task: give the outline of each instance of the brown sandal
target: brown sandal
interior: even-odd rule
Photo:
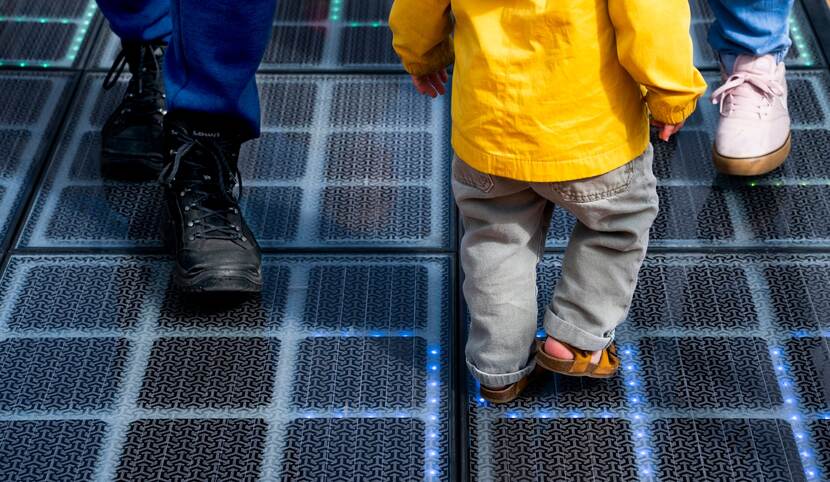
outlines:
[[[537,364],[532,372],[518,381],[501,389],[497,390],[489,389],[482,385],[480,387],[481,396],[488,401],[495,404],[509,403],[519,397],[531,382],[543,372]]]
[[[567,376],[598,378],[610,378],[614,376],[620,367],[620,360],[616,351],[616,347],[613,343],[603,350],[598,364],[591,364],[592,352],[578,349],[560,341],[574,355],[574,359],[570,360],[559,359],[550,355],[544,351],[544,341],[537,341],[537,348],[536,359],[537,365],[549,371]]]

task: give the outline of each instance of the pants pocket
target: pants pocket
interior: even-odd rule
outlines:
[[[637,162],[642,162],[645,154],[620,167],[602,175],[590,178],[561,182],[549,183],[550,188],[558,198],[566,202],[575,203],[586,203],[605,199],[626,192],[631,185]]]
[[[460,183],[485,193],[491,192],[494,188],[495,184],[491,175],[478,171],[467,164],[457,156],[454,156],[452,163],[452,171],[453,179]]]

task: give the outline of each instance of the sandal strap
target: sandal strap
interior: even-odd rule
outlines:
[[[574,357],[569,372],[574,373],[590,372],[592,365],[591,363],[592,353],[576,348],[569,344],[561,341],[558,342],[570,351]]]
[[[577,350],[573,352],[574,354],[574,359],[570,371],[572,373],[580,373],[590,371],[591,363],[591,355],[581,351],[582,350]]]
[[[616,353],[616,348],[613,344],[602,351],[600,360],[594,371],[595,374],[602,375],[614,373],[619,369],[620,361]]]

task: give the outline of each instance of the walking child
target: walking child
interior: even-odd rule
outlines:
[[[658,208],[648,116],[667,141],[693,112],[707,85],[693,64],[689,6],[687,0],[395,0],[390,19],[395,48],[419,91],[434,97],[445,92],[446,66],[454,62],[452,107],[453,191],[465,226],[460,255],[465,275],[463,290],[472,320],[465,354],[470,371],[482,384],[482,395],[494,403],[512,401],[523,391],[536,367],[571,376],[612,377],[620,366],[613,342],[615,328],[626,318]],[[544,318],[545,341],[536,341],[537,321],[536,266],[542,255],[553,206],[567,209],[578,219],[563,259],[562,274]]]

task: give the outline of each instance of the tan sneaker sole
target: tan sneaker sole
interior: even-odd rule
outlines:
[[[715,168],[721,173],[734,176],[759,176],[770,172],[782,165],[791,152],[791,134],[780,148],[773,152],[763,156],[752,158],[732,158],[723,156],[718,153],[716,144],[713,148],[713,155]]]

